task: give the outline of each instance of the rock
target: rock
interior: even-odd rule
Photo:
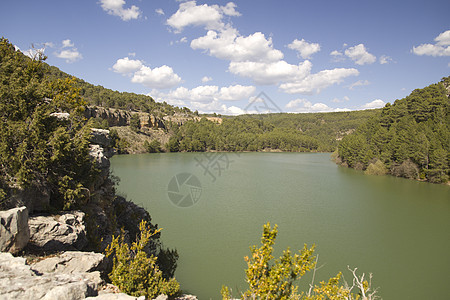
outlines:
[[[154,300],[168,300],[168,296],[163,294],[160,295],[153,299]]]
[[[70,116],[70,114],[68,113],[52,113],[49,115],[58,118],[56,119],[63,120],[68,120]]]
[[[110,165],[110,162],[104,148],[99,145],[89,145],[90,149],[89,151],[89,155],[94,158],[96,163],[97,163],[97,167],[103,170],[109,169]]]
[[[94,300],[145,300],[145,297],[143,296],[137,298],[123,293],[104,293],[106,294],[101,294],[95,297],[89,297],[85,299]]]
[[[78,250],[82,250],[87,244],[86,229],[83,221],[85,214],[80,211],[74,211],[70,212],[66,212],[58,216],[46,216],[42,215],[38,216],[29,217],[30,238],[29,247],[45,251],[55,251]]]
[[[27,244],[30,238],[30,233],[28,225],[28,209],[24,206],[22,207],[16,208],[5,211],[0,211],[0,252],[7,252],[16,253],[23,249]]]
[[[91,273],[63,274],[46,273],[41,275],[34,272],[26,263],[25,259],[20,257],[14,257],[9,253],[0,253],[0,298],[5,300],[10,299],[12,300],[21,299],[83,299],[89,296],[97,296],[97,292],[98,284],[92,280]]]
[[[105,271],[106,264],[104,255],[100,253],[88,252],[71,251],[67,251],[59,255],[45,259],[31,265],[32,270],[42,274],[45,273],[62,273],[69,274],[84,273],[98,271],[102,272]]]
[[[90,141],[92,144],[96,144],[100,145],[104,147],[109,147],[111,142],[109,135],[109,130],[93,128],[91,128],[92,131]]]
[[[198,300],[196,296],[192,295],[184,294],[183,295],[175,298],[175,300]]]

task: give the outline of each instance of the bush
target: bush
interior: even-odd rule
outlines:
[[[152,255],[148,256],[144,250],[148,243],[151,237],[160,232],[160,230],[151,230],[151,226],[147,226],[147,222],[143,221],[139,225],[140,235],[131,246],[124,242],[124,231],[117,237],[113,236],[111,244],[105,250],[108,257],[113,255],[113,268],[109,276],[110,280],[123,292],[136,297],[140,296],[144,296],[151,299],[163,294],[170,296],[176,296],[180,291],[179,283],[174,278],[166,279],[157,264],[157,257]]]
[[[380,160],[376,160],[376,162],[374,163],[370,163],[365,172],[365,174],[372,175],[385,175],[387,172],[388,171],[384,164]]]
[[[392,175],[399,177],[402,177],[410,179],[417,179],[419,176],[419,169],[416,164],[414,164],[411,160],[407,159],[403,163],[399,165],[393,166],[391,171]]]

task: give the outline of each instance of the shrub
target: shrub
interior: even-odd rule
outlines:
[[[399,177],[404,177],[410,179],[417,179],[419,176],[419,169],[416,164],[415,164],[410,160],[408,159],[403,162],[399,165],[393,166],[391,170],[392,175]]]
[[[370,163],[365,172],[365,174],[372,175],[385,175],[387,172],[388,171],[384,164],[380,160],[376,160],[376,162],[374,163]]]
[[[148,243],[151,237],[160,232],[160,230],[152,230],[150,226],[147,226],[147,222],[143,221],[139,225],[140,234],[130,247],[124,240],[125,235],[124,231],[117,237],[113,236],[111,244],[105,250],[107,256],[113,256],[113,268],[109,276],[110,280],[124,293],[134,296],[144,296],[151,299],[156,297],[161,294],[172,296],[177,295],[180,290],[179,283],[173,278],[168,279],[164,278],[162,273],[157,264],[157,257],[152,255],[148,256],[144,250]]]

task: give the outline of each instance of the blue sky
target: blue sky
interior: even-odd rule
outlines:
[[[423,1],[368,1],[364,0],[318,1],[269,0],[249,1],[104,0],[92,1],[48,0],[44,1],[15,0],[0,2],[0,34],[26,53],[30,53],[32,43],[36,49],[45,48],[48,63],[91,83],[115,90],[152,95],[157,100],[207,113],[236,114],[254,111],[248,103],[254,103],[256,96],[263,92],[284,112],[319,112],[375,108],[406,96],[414,89],[426,86],[450,75],[450,2],[433,0]]]

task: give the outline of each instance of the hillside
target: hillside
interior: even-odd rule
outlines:
[[[343,165],[362,170],[370,174],[390,174],[401,177],[424,180],[435,183],[447,182],[449,177],[450,139],[450,120],[449,116],[450,102],[449,98],[450,84],[450,77],[446,77],[440,82],[421,89],[414,90],[409,96],[395,101],[392,105],[388,104],[382,109],[380,114],[372,117],[360,127],[354,133],[343,138],[338,148],[338,162]]]

